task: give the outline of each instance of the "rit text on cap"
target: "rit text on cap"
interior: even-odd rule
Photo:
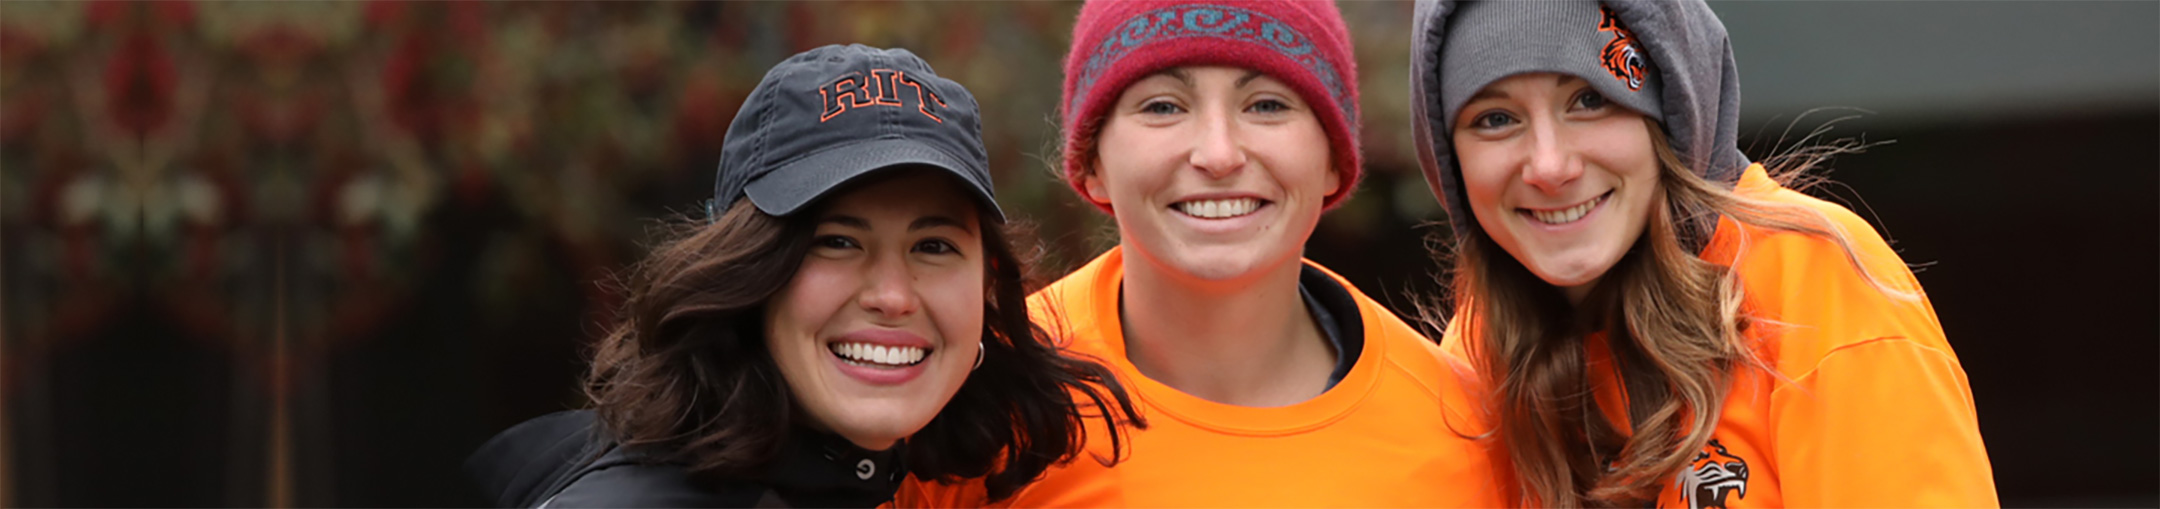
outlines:
[[[821,123],[850,111],[874,106],[907,107],[902,98],[912,96],[918,112],[940,124],[944,121],[928,108],[934,104],[941,110],[947,106],[934,92],[900,70],[886,69],[873,69],[866,73],[858,71],[845,74],[827,82],[818,89],[823,109],[820,119]]]

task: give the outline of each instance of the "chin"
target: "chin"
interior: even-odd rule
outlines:
[[[1582,277],[1578,276],[1569,276],[1563,277],[1540,274],[1539,277],[1542,281],[1558,289],[1566,289],[1576,287],[1595,282],[1595,278]]]
[[[1223,281],[1239,279],[1253,272],[1252,268],[1254,264],[1242,261],[1216,261],[1189,260],[1176,264],[1177,271],[1189,277],[1206,281]]]
[[[912,435],[928,424],[944,406],[944,401],[901,401],[864,399],[842,403],[836,415],[831,415],[824,420],[833,432],[866,449],[881,450],[889,448],[898,441]]]
[[[1186,250],[1175,257],[1173,266],[1180,272],[1197,279],[1208,281],[1233,281],[1267,273],[1285,263],[1297,264],[1302,250],[1295,247],[1287,248],[1255,242],[1232,245],[1218,245]]]
[[[1563,289],[1594,283],[1614,264],[1610,263],[1600,264],[1592,262],[1560,261],[1555,263],[1545,263],[1532,270],[1535,275],[1548,284]]]

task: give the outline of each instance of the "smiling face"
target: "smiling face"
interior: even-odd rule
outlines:
[[[813,244],[790,283],[766,306],[766,342],[801,411],[814,427],[832,431],[867,449],[883,450],[924,427],[956,393],[972,369],[981,346],[985,293],[985,262],[975,201],[959,189],[956,181],[933,170],[913,170],[871,182],[826,199],[812,214],[817,224]]]
[[[1659,186],[1659,163],[1653,152],[1648,125],[1641,114],[1607,101],[1585,82],[1573,76],[1550,73],[1527,73],[1498,80],[1476,93],[1453,122],[1453,140],[1470,209],[1484,233],[1541,279],[1564,290],[1571,302],[1578,302],[1642,235],[1654,205],[1662,202]]]
[[[1093,170],[1082,177],[1088,200],[1111,206],[1128,252],[1177,274],[1205,281],[1228,281],[1257,276],[1286,263],[1296,263],[1318,220],[1326,198],[1341,189],[1340,175],[1330,169],[1331,155],[1325,130],[1306,101],[1284,83],[1252,70],[1224,67],[1173,68],[1142,79],[1127,87],[1102,122]]]

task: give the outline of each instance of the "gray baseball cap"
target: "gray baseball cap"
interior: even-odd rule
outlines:
[[[769,71],[734,118],[725,137],[711,209],[722,210],[747,196],[761,211],[774,216],[788,216],[840,186],[880,170],[903,167],[929,167],[947,170],[974,193],[989,216],[1001,222],[1006,218],[995,201],[986,152],[982,145],[979,106],[965,87],[937,75],[926,62],[905,49],[881,49],[858,44],[824,46],[792,56]]]

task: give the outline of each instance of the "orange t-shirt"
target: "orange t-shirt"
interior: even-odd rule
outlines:
[[[1484,443],[1457,435],[1480,432],[1482,423],[1463,410],[1475,403],[1466,384],[1475,382],[1467,367],[1336,275],[1329,273],[1355,300],[1365,335],[1359,359],[1335,386],[1306,402],[1267,409],[1221,404],[1186,394],[1142,375],[1126,357],[1117,305],[1124,264],[1120,250],[1113,249],[1030,298],[1037,317],[1074,352],[1094,356],[1118,374],[1151,427],[1130,433],[1125,461],[1106,468],[1087,455],[1111,456],[1098,419],[1090,419],[1086,455],[1047,471],[1042,479],[997,505],[1017,507],[1488,507],[1506,504]],[[893,507],[970,507],[984,504],[981,481],[952,486],[910,478],[897,495]]]
[[[1776,373],[1747,368],[1736,374],[1711,443],[1660,492],[1657,507],[1974,507],[1999,505],[1966,374],[1944,336],[1936,315],[1909,268],[1872,227],[1846,208],[1781,187],[1758,164],[1746,169],[1735,190],[1741,196],[1818,210],[1849,235],[1861,263],[1885,286],[1916,294],[1917,300],[1901,300],[1878,290],[1857,272],[1834,241],[1806,234],[1770,230],[1723,219],[1701,258],[1736,268],[1745,292],[1747,311],[1763,319],[1750,334],[1761,345],[1758,351]],[[1598,401],[1608,420],[1626,431],[1623,392],[1602,334],[1587,339],[1586,357]],[[1463,352],[1457,328],[1451,326],[1442,343],[1449,352]]]

